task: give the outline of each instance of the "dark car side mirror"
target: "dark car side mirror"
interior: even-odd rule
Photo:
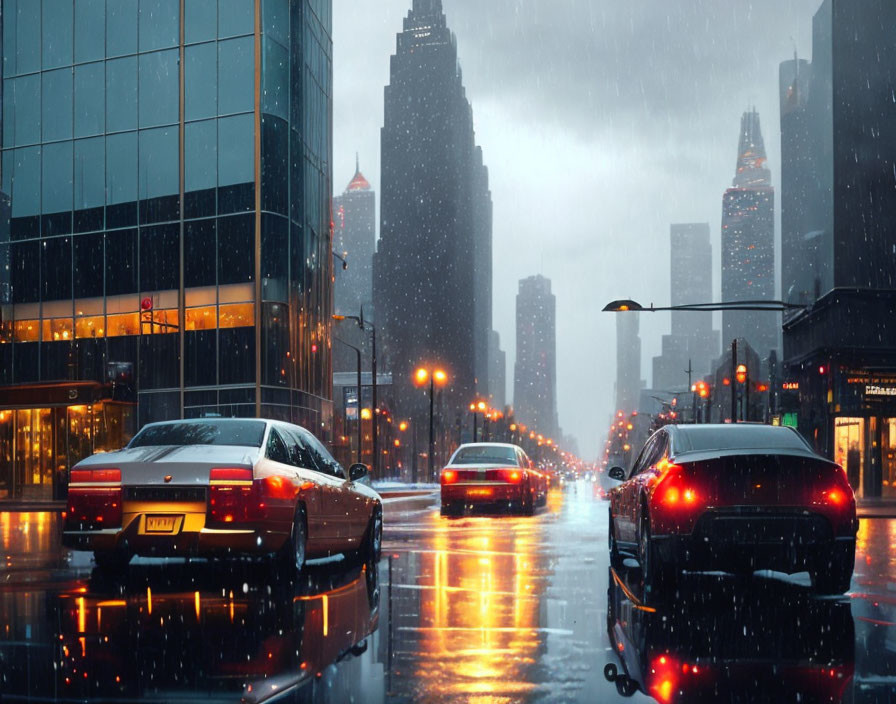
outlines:
[[[356,481],[368,475],[368,468],[365,464],[357,463],[350,466],[349,471],[349,475],[350,481]]]
[[[621,481],[625,480],[625,472],[623,468],[618,466],[615,466],[609,469],[608,476],[609,478],[614,480]]]

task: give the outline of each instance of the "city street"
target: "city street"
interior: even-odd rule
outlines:
[[[742,582],[721,574],[685,575],[678,597],[655,609],[639,602],[638,568],[631,560],[619,575],[608,570],[606,503],[595,496],[595,484],[582,481],[551,491],[547,506],[534,517],[493,516],[440,517],[437,507],[404,502],[387,507],[384,555],[376,569],[340,558],[309,565],[298,584],[286,584],[266,564],[135,559],[126,578],[112,579],[93,571],[90,555],[61,549],[56,513],[0,513],[4,566],[0,576],[0,693],[3,701],[38,700],[250,701],[381,702],[611,702],[633,694],[633,701],[649,701],[625,676],[609,683],[603,669],[610,663],[623,672],[607,634],[608,584],[615,648],[624,656],[630,675],[658,701],[701,701],[678,693],[715,691],[714,701],[804,701],[891,702],[896,695],[896,564],[890,548],[896,539],[896,519],[863,519],[860,525],[853,590],[841,599],[818,599],[807,593],[808,578],[761,575]]]

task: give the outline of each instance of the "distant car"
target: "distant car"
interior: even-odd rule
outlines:
[[[466,507],[481,506],[490,506],[518,511],[530,515],[541,505],[547,502],[548,476],[538,470],[525,452],[517,445],[492,443],[474,443],[462,445],[456,450],[440,474],[442,515],[461,513]]]
[[[623,551],[635,554],[640,562],[645,591],[657,593],[682,570],[723,570],[746,573],[763,568],[786,572],[808,571],[817,592],[834,595],[848,591],[853,570],[857,526],[855,498],[842,467],[816,454],[793,428],[729,424],[725,425],[666,425],[651,436],[627,475],[620,467],[612,467],[608,477],[623,482],[610,490],[609,539],[612,565],[621,565]]]
[[[162,556],[189,555],[277,555],[285,566],[300,571],[306,559],[359,550],[368,558],[379,559],[382,529],[382,507],[379,495],[363,482],[368,470],[363,464],[352,465],[348,477],[320,442],[305,428],[277,421],[253,419],[201,419],[148,424],[121,451],[93,455],[72,467],[62,544],[77,550],[93,550],[98,566],[125,567],[133,555]]]

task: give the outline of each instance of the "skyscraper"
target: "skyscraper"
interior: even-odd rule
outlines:
[[[487,393],[487,381],[477,379],[477,373],[487,373],[490,295],[491,217],[487,178],[475,140],[471,107],[466,97],[458,64],[457,49],[439,0],[415,0],[397,37],[397,49],[391,60],[390,83],[385,90],[385,122],[382,131],[381,229],[379,244],[374,260],[374,296],[378,326],[383,332],[385,355],[393,376],[396,413],[421,413],[428,405],[422,393],[411,386],[412,370],[419,364],[443,365],[451,379],[443,394],[445,422],[454,423],[476,392]]]
[[[492,406],[497,409],[503,409],[506,404],[506,352],[500,348],[500,334],[496,331],[492,330],[489,337],[489,348],[488,353],[489,363],[488,380],[489,384],[488,397]]]
[[[639,315],[635,313],[620,313],[615,316],[617,325],[617,369],[616,394],[616,409],[626,414],[638,410],[642,385],[641,372],[641,342],[639,334]]]
[[[373,318],[373,306],[372,267],[376,236],[375,193],[356,162],[356,172],[343,193],[333,198],[334,230],[334,246],[338,254],[345,257],[346,268],[337,273],[334,289],[335,312],[344,315],[358,315],[363,305],[366,317]]]
[[[754,111],[746,111],[742,117],[735,175],[732,186],[724,193],[721,240],[722,253],[721,266],[721,288],[723,301],[770,300],[775,299],[774,206],[774,196],[758,114]],[[746,338],[762,357],[767,357],[770,350],[777,348],[780,325],[780,314],[771,312],[724,311],[723,316],[723,343],[727,344],[735,338]]]
[[[859,496],[896,496],[896,329],[896,162],[896,101],[896,50],[891,31],[896,22],[896,5],[869,0],[824,0],[813,18],[812,58],[804,98],[794,106],[802,111],[800,122],[787,121],[789,105],[782,100],[782,153],[793,143],[806,140],[805,157],[782,174],[782,188],[791,192],[787,198],[804,197],[803,218],[782,230],[782,253],[802,263],[803,272],[784,269],[784,292],[793,291],[796,302],[811,304],[811,308],[790,314],[784,324],[784,379],[800,389],[787,400],[787,411],[795,415],[800,432],[821,452],[841,464]]]
[[[671,334],[662,336],[662,355],[653,358],[653,388],[660,390],[679,390],[687,387],[687,371],[690,365],[692,380],[709,373],[711,363],[719,353],[719,332],[712,330],[712,314],[674,311],[671,314]],[[671,306],[712,302],[712,252],[709,223],[671,224],[670,231],[670,262]]]
[[[515,417],[546,437],[556,435],[558,428],[556,397],[556,299],[552,293],[550,280],[540,274],[520,280],[516,303],[516,325],[517,335],[513,406]]]
[[[95,450],[121,446],[138,426],[151,421],[214,414],[292,419],[327,437],[332,417],[330,353],[332,256],[331,209],[332,118],[331,7],[329,0],[219,3],[135,2],[62,2],[30,0],[3,14],[3,70],[2,191],[11,196],[10,242],[0,240],[0,261],[11,261],[11,297],[4,309],[0,334],[0,404],[0,428],[0,457],[12,457],[13,441],[17,449],[13,463],[0,461],[0,483],[15,494],[41,496],[58,487],[57,472]],[[59,442],[47,443],[59,427],[68,429]]]

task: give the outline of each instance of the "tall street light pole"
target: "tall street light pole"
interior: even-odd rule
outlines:
[[[362,440],[363,436],[362,432],[361,413],[362,380],[361,361],[361,350],[353,345],[349,344],[342,340],[334,336],[334,340],[354,350],[357,356],[357,393],[356,397],[357,401],[357,463],[362,463]]]
[[[434,450],[435,446],[434,425],[434,385],[437,383],[441,386],[447,382],[448,376],[443,370],[437,368],[433,370],[421,367],[414,372],[414,383],[418,386],[424,386],[428,380],[429,384],[429,437],[428,460],[428,473],[430,482],[434,477]]]
[[[360,316],[333,315],[332,318],[337,321],[348,320],[354,320],[362,330],[368,329],[371,333],[372,399],[372,458],[371,469],[374,476],[378,476],[379,459],[378,450],[378,432],[377,379],[376,338],[376,329],[374,325],[363,318],[363,307]],[[359,389],[359,414],[360,412],[360,387]]]

